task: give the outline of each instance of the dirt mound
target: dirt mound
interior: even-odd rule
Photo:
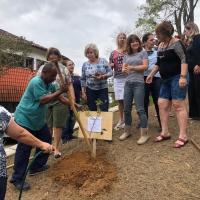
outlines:
[[[105,158],[105,154],[103,153],[98,154],[96,159],[92,159],[88,152],[76,152],[68,156],[63,157],[61,160],[54,164],[51,170],[49,171],[48,176],[52,177],[53,182],[57,182],[61,187],[68,185],[68,184],[72,186],[77,190],[78,190],[79,194],[86,196],[92,196],[109,189],[112,182],[116,180],[117,174],[116,168],[108,162]]]

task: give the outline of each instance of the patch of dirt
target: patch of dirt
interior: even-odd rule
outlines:
[[[117,174],[116,168],[112,165],[106,161],[105,156],[102,152],[98,154],[96,159],[91,158],[88,152],[76,152],[72,154],[64,157],[59,161],[53,165],[51,169],[47,175],[52,179],[53,183],[60,185],[60,189],[69,184],[75,189],[83,196],[93,196],[98,194],[101,192],[109,189],[113,181],[116,180]]]
[[[30,183],[32,189],[23,193],[22,200],[116,200],[200,200],[200,158],[199,160],[200,153],[191,142],[181,149],[177,149],[173,148],[174,143],[178,137],[179,128],[175,116],[169,118],[169,129],[172,139],[158,143],[152,142],[157,134],[158,136],[158,124],[153,105],[151,106],[149,116],[149,133],[151,137],[145,145],[138,146],[137,141],[139,137],[139,130],[135,128],[138,122],[137,118],[137,114],[133,111],[133,121],[132,136],[124,141],[119,141],[122,130],[113,132],[113,143],[97,140],[97,160],[93,162],[87,152],[89,150],[83,140],[74,140],[62,146],[62,152],[63,158],[55,160],[51,155],[48,162],[50,166],[50,170],[32,177],[28,176],[26,180]],[[200,121],[192,121],[188,122],[188,135],[189,139],[193,138],[199,146],[200,144]],[[8,183],[6,200],[13,200],[18,199],[19,191],[15,190],[12,184]],[[11,177],[12,168],[7,172]]]

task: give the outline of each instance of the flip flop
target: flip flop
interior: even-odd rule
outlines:
[[[160,135],[157,136],[154,140],[154,142],[161,142],[162,141],[171,139],[171,138],[170,134],[169,136],[165,136],[160,134]],[[160,138],[160,139],[157,138],[161,137]]]
[[[188,143],[188,140],[185,140],[181,138],[178,138],[175,143],[173,147],[176,148],[180,148],[184,146]],[[176,143],[178,141],[182,142],[182,144]]]

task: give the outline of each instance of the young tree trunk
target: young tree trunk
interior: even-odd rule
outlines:
[[[194,0],[189,0],[189,16],[188,21],[193,22],[194,22]]]
[[[179,36],[183,35],[182,34],[181,19],[182,14],[181,13],[183,12],[179,12],[177,15],[177,11],[174,11],[174,16],[176,29]]]

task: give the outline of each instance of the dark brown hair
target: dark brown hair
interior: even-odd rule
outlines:
[[[133,52],[131,47],[131,43],[134,41],[138,41],[139,43],[139,45],[138,52],[142,51],[142,43],[138,36],[134,34],[132,34],[128,36],[127,41],[127,51],[128,55],[131,55]]]
[[[149,36],[154,35],[152,33],[148,32],[149,33],[145,33],[142,38],[142,43],[148,42],[147,41],[149,38]]]
[[[49,60],[49,56],[53,54],[53,55],[57,55],[59,58],[60,60],[61,58],[61,54],[59,50],[56,48],[52,47],[48,49],[47,52],[46,56],[47,62]]]
[[[170,37],[172,36],[174,32],[174,28],[171,22],[169,21],[165,21],[161,22],[161,23],[157,25],[155,31],[157,35],[159,33],[165,36]]]
[[[63,59],[61,63],[65,66],[67,67],[67,64],[69,61],[73,63],[74,65],[74,62],[72,60],[68,59],[64,59],[64,61]]]

